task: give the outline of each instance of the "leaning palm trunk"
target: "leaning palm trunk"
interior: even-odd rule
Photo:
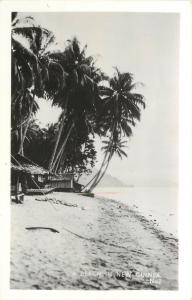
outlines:
[[[98,174],[97,172],[94,177],[85,185],[83,187],[81,190],[82,193],[88,185],[93,181]],[[100,171],[100,170],[99,169],[99,171]]]
[[[107,152],[106,152],[101,166],[100,169],[95,177],[94,183],[95,182],[96,182],[99,177],[101,173],[103,168],[107,162],[106,160],[107,158]]]
[[[51,170],[53,171],[59,159],[61,154],[63,153],[61,152],[64,152],[65,147],[68,140],[70,136],[72,130],[74,126],[74,121],[73,121],[67,134],[67,135],[64,140],[62,146],[61,146],[59,151],[57,155],[55,160],[52,165],[52,169]]]
[[[93,189],[92,186],[95,186],[95,184],[97,181],[101,173],[103,168],[106,164],[108,162],[107,157],[108,152],[106,150],[105,155],[103,161],[99,170],[93,178],[83,187],[82,191],[88,186],[89,186],[92,181],[91,187],[90,186],[89,191],[91,188],[91,190]],[[112,128],[112,130],[110,140],[110,144],[112,141],[113,135],[116,123],[113,123]],[[110,149],[110,146],[109,147]]]
[[[84,191],[86,187],[88,187],[93,181],[94,179],[94,182],[97,180],[101,173],[103,168],[105,165],[107,161],[106,162],[107,153],[106,151],[103,161],[99,170],[89,182],[83,187],[81,191]]]
[[[60,166],[61,159],[63,159],[64,162],[64,160],[66,155],[63,156],[64,150],[64,148],[63,148],[57,163],[55,167],[55,174],[57,174],[57,172]]]
[[[55,158],[58,147],[60,140],[61,135],[63,130],[65,118],[67,113],[67,109],[68,99],[67,97],[65,104],[61,119],[60,127],[58,132],[57,139],[55,145],[50,161],[49,166],[49,170],[52,171],[53,167],[54,158]]]
[[[60,127],[58,133],[56,142],[54,148],[51,158],[49,165],[49,170],[52,171],[54,158],[55,158],[56,153],[60,139],[61,135],[64,125],[65,115],[65,110],[62,115],[62,117]]]
[[[112,156],[111,151],[106,162],[105,163],[105,167],[102,172],[102,173],[100,172],[99,176],[96,177],[98,178],[95,178],[94,182],[93,182],[88,191],[91,192],[98,184],[101,180],[105,174],[109,165],[110,159],[111,161]]]
[[[107,169],[109,165],[109,161],[110,162],[112,157],[112,153],[111,152],[106,163],[105,169],[103,171],[100,177],[97,178],[97,180],[95,180],[89,189],[89,192],[91,192],[99,183],[105,174]]]

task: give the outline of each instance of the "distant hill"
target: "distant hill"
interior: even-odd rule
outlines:
[[[99,184],[98,183],[98,187],[126,187],[127,185],[123,182],[117,178],[110,175],[106,173],[103,177]],[[79,183],[84,185],[90,181],[94,176],[96,174],[97,170],[94,170],[92,174],[87,176],[88,175],[84,175],[80,178]]]

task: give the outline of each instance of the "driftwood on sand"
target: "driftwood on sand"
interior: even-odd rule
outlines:
[[[37,230],[41,229],[50,230],[50,231],[55,233],[59,233],[59,231],[53,228],[47,227],[26,227],[27,230]]]

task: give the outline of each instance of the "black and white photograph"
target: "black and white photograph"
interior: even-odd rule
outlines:
[[[9,285],[11,290],[80,290],[84,291],[109,290],[149,290],[178,291],[179,285],[179,133],[180,27],[180,14],[176,12],[126,11],[38,11],[38,3],[35,10],[11,10],[10,15],[10,53],[11,57],[10,100],[10,207],[10,256]]]

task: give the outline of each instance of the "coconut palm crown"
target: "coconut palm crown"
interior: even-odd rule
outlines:
[[[98,172],[95,176],[91,181],[91,185],[87,184],[86,186],[89,186],[89,191],[92,191],[100,181],[104,175],[106,171],[110,161],[116,152],[121,158],[123,154],[125,157],[126,154],[122,148],[124,146],[124,142],[121,142],[123,137],[128,139],[132,134],[132,127],[136,126],[136,121],[139,121],[141,116],[141,107],[145,108],[145,100],[143,95],[134,92],[134,90],[138,85],[138,83],[134,83],[133,79],[133,75],[130,73],[122,73],[115,67],[115,73],[113,77],[109,79],[108,86],[100,86],[100,95],[102,102],[102,109],[100,114],[98,117],[98,121],[99,127],[103,127],[102,135],[107,137],[107,141],[103,142],[107,144],[104,148],[105,152],[103,161],[100,168]]]

